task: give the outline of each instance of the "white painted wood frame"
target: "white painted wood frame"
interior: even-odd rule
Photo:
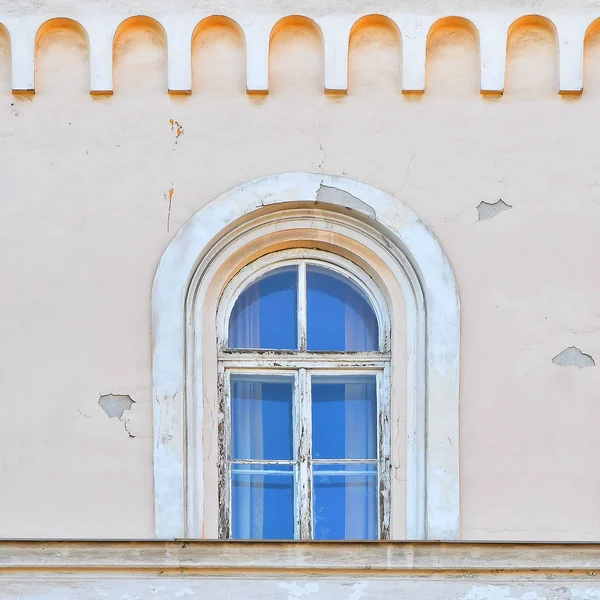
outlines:
[[[345,178],[307,173],[284,173],[254,180],[223,194],[203,207],[184,225],[166,249],[158,265],[152,293],[154,424],[155,524],[158,539],[202,537],[204,484],[202,471],[203,373],[194,365],[202,365],[202,330],[198,307],[202,306],[212,276],[230,255],[266,233],[285,229],[312,231],[319,228],[342,233],[377,254],[393,272],[405,296],[407,315],[407,345],[408,367],[406,402],[408,429],[406,433],[407,461],[406,535],[408,539],[460,539],[459,472],[459,385],[460,313],[458,291],[452,269],[440,245],[425,224],[398,199],[369,186]]]
[[[224,416],[219,438],[219,539],[232,538],[232,503],[231,490],[232,464],[278,464],[293,467],[295,476],[295,538],[305,540],[314,539],[313,501],[314,497],[314,466],[326,464],[370,464],[377,467],[377,539],[390,539],[391,504],[390,391],[390,345],[391,336],[389,312],[383,295],[372,278],[355,264],[339,255],[310,248],[295,248],[267,254],[245,266],[228,284],[221,298],[217,316],[217,331],[219,351],[220,405],[219,414]],[[377,458],[316,460],[312,454],[312,439],[311,380],[313,375],[339,376],[372,375],[376,382],[377,417],[374,423],[377,433]],[[232,435],[231,398],[231,375],[285,375],[294,381],[293,390],[294,453],[292,458],[285,460],[232,460],[230,455]],[[367,302],[377,323],[377,347],[374,351],[354,352],[312,352],[308,350],[307,265],[318,266],[353,283]],[[232,348],[229,339],[230,320],[234,308],[242,293],[263,277],[282,267],[294,267],[297,281],[296,336],[297,350],[255,350]]]

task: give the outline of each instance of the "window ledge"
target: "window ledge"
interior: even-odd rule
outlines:
[[[84,541],[0,540],[0,573],[36,571],[111,571],[203,574],[224,576],[250,573],[264,577],[278,577],[292,572],[319,575],[350,573],[363,576],[408,575],[440,575],[506,573],[544,578],[562,573],[574,576],[595,578],[595,572],[600,572],[600,543],[420,542],[262,542],[193,540],[171,541]]]

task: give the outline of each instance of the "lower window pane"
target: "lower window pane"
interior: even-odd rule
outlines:
[[[294,539],[294,473],[292,465],[247,465],[233,464],[231,468],[232,484],[232,539]]]
[[[363,540],[378,539],[378,516],[377,497],[378,481],[377,464],[326,464],[328,465],[313,465],[314,489],[314,540]]]

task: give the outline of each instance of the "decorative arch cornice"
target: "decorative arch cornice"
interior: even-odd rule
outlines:
[[[522,17],[535,13],[551,22],[556,30],[559,53],[558,91],[563,94],[580,93],[583,89],[583,61],[585,36],[588,29],[600,16],[598,9],[584,9],[577,11],[531,11],[524,8],[508,8],[495,10],[459,11],[453,14],[386,11],[380,14],[398,26],[402,41],[402,88],[404,92],[422,92],[425,88],[425,66],[428,32],[435,23],[449,16],[458,17],[469,21],[477,31],[479,38],[481,93],[500,94],[504,89],[507,37],[511,25]],[[287,13],[274,14],[242,12],[223,15],[212,12],[195,11],[190,13],[146,14],[158,22],[166,32],[168,51],[168,91],[172,93],[190,93],[192,88],[191,54],[193,33],[198,24],[213,16],[225,16],[239,27],[245,39],[247,66],[247,92],[252,93],[267,93],[269,89],[269,48],[271,31],[276,24],[291,15]],[[63,13],[46,15],[36,14],[28,15],[0,14],[0,24],[4,25],[10,34],[12,61],[12,86],[15,94],[35,91],[34,74],[36,32],[43,24],[54,18],[67,18],[75,21],[88,33],[90,56],[90,93],[95,94],[111,94],[113,89],[113,46],[115,33],[125,20],[138,16],[134,13],[110,13],[88,16],[73,10]],[[348,86],[348,50],[350,31],[361,18],[374,13],[370,11],[363,14],[343,13],[325,15],[301,14],[313,22],[322,33],[325,65],[324,91],[345,92]]]
[[[198,424],[202,422],[202,394],[198,393],[200,374],[189,372],[202,362],[189,345],[189,329],[195,317],[189,313],[205,283],[216,255],[227,244],[233,246],[247,228],[279,223],[302,202],[331,213],[331,221],[376,241],[394,264],[407,301],[410,324],[408,362],[414,373],[408,378],[407,403],[407,536],[412,539],[456,539],[460,537],[458,422],[459,389],[460,317],[458,290],[452,269],[435,236],[416,215],[398,199],[372,187],[346,178],[306,173],[285,173],[253,180],[219,196],[199,210],[180,230],[163,253],[155,276],[152,298],[154,433],[154,468],[156,535],[160,538],[200,537],[202,530],[202,507],[192,506],[203,493],[201,473],[185,459],[190,447],[197,448]]]

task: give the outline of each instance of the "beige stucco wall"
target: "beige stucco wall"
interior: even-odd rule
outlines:
[[[196,34],[193,47],[194,89],[189,97],[166,94],[166,47],[162,31],[142,20],[122,29],[115,42],[114,96],[90,96],[86,37],[77,28],[60,23],[41,32],[36,51],[36,96],[13,96],[10,92],[10,47],[6,36],[0,38],[0,277],[0,537],[99,537],[144,538],[153,536],[153,518],[150,294],[153,274],[162,252],[181,225],[214,196],[249,179],[282,171],[306,171],[345,175],[395,195],[418,213],[438,237],[456,273],[462,303],[462,352],[460,411],[462,538],[473,539],[585,540],[600,537],[597,431],[600,365],[583,369],[553,365],[552,358],[571,345],[600,360],[600,281],[598,274],[600,200],[596,143],[600,130],[600,35],[588,35],[585,59],[585,91],[581,97],[561,97],[556,93],[557,53],[553,30],[539,21],[526,21],[510,33],[505,94],[501,97],[481,97],[476,34],[455,20],[433,32],[429,42],[425,95],[401,95],[399,37],[392,27],[376,21],[356,30],[351,39],[348,96],[323,95],[322,45],[315,29],[295,20],[279,28],[272,38],[269,96],[245,95],[245,48],[237,31],[218,23]],[[120,420],[108,417],[98,404],[100,394],[129,394],[136,403]],[[0,13],[36,11],[59,15],[63,6],[2,2]],[[477,205],[501,199],[513,208],[479,222]],[[543,6],[568,9],[573,2],[545,1]],[[349,2],[330,10],[360,10]],[[304,0],[308,12],[325,10]],[[89,3],[81,11],[101,10],[100,5]],[[458,5],[447,2],[448,14]]]

